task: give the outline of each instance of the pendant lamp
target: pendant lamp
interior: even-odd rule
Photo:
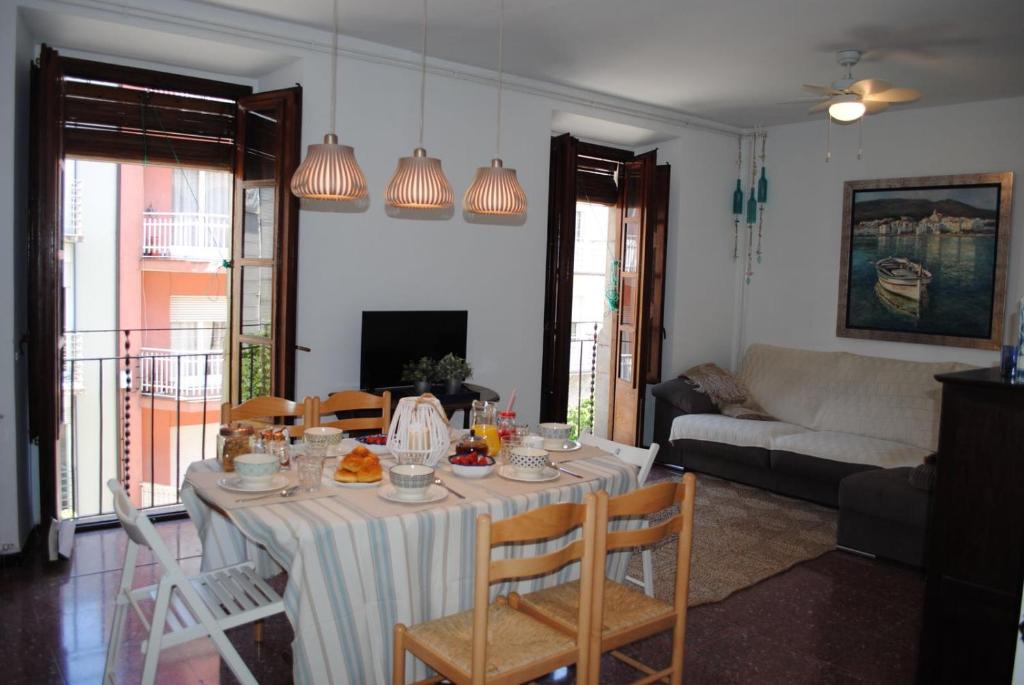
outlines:
[[[365,176],[357,163],[352,146],[339,144],[336,132],[336,89],[338,46],[338,0],[334,0],[333,11],[333,45],[331,63],[330,99],[332,132],[325,134],[323,143],[309,145],[306,156],[294,173],[291,182],[291,192],[298,197],[317,200],[348,201],[365,199],[368,194]]]
[[[477,168],[474,180],[463,197],[463,209],[467,212],[484,215],[511,216],[521,216],[527,211],[527,197],[518,181],[515,169],[504,168],[500,155],[501,135],[503,56],[503,26],[504,0],[499,0],[497,109],[496,156],[491,161],[490,166]]]
[[[454,193],[441,167],[441,160],[429,157],[423,145],[426,65],[427,35],[427,0],[423,0],[421,75],[419,142],[412,156],[400,158],[395,172],[385,189],[385,200],[387,205],[394,208],[425,209],[450,209],[454,202]]]

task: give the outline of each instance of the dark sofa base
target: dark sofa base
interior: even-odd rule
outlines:
[[[657,462],[680,466],[693,471],[727,479],[831,507],[838,507],[839,482],[845,477],[858,472],[878,469],[873,466],[842,463],[786,452],[772,452],[764,448],[740,447],[701,440],[677,440],[660,447]]]

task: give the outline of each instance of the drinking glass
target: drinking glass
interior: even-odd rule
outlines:
[[[298,483],[302,491],[309,492],[314,492],[320,489],[324,461],[323,457],[307,453],[295,456],[296,469],[298,474]]]
[[[1018,346],[1014,345],[1007,345],[1003,344],[1001,350],[1001,364],[1000,362],[1001,376],[1004,378],[1010,379],[1014,378],[1018,362]]]

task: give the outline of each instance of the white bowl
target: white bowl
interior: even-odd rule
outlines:
[[[466,478],[482,478],[490,474],[494,470],[495,461],[493,457],[485,457],[489,462],[485,465],[470,465],[458,464],[452,461],[457,455],[447,458],[454,474],[459,477]]]
[[[310,445],[327,447],[339,444],[344,436],[344,431],[337,428],[329,427],[312,427],[305,430],[303,436],[303,441]]]
[[[240,476],[246,485],[258,485],[270,482],[274,475],[279,469],[279,461],[275,455],[264,453],[252,453],[237,456],[234,461],[235,472]]]
[[[412,500],[418,500],[423,499],[429,486],[434,482],[434,468],[420,464],[401,464],[392,467],[389,471],[389,479],[395,490],[396,496],[401,499]]]
[[[537,475],[549,464],[549,453],[545,450],[536,448],[517,446],[510,449],[508,460],[509,464],[519,472],[525,475]]]

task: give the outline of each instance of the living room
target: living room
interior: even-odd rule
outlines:
[[[499,81],[496,56],[499,2],[432,2],[425,28],[420,4],[338,0],[338,59],[334,61],[331,1],[290,4],[137,0],[122,3],[15,0],[0,7],[0,138],[3,269],[11,275],[2,311],[0,391],[0,544],[5,552],[20,552],[31,530],[52,518],[40,509],[38,449],[29,439],[27,341],[29,262],[31,88],[29,66],[46,44],[65,57],[205,78],[265,92],[301,84],[301,154],[331,131],[354,150],[370,193],[364,204],[301,201],[295,273],[293,400],[360,386],[362,313],[389,310],[468,311],[465,350],[474,382],[496,390],[527,424],[544,420],[543,409],[552,137],[564,134],[638,154],[657,148],[657,163],[670,165],[660,380],[667,381],[702,363],[739,373],[742,357],[753,344],[917,362],[954,362],[975,367],[999,366],[1001,345],[1017,344],[1024,285],[1024,218],[1007,205],[1000,246],[1004,280],[987,301],[1001,338],[988,347],[837,335],[848,182],[987,174],[1024,171],[1024,56],[1018,38],[1024,19],[1019,3],[995,0],[968,8],[915,1],[854,6],[836,2],[742,5],[675,3],[505,3],[503,73]],[[899,659],[911,665],[881,672],[817,657],[818,671],[791,653],[814,652],[814,643],[868,635],[877,620],[844,613],[862,632],[815,634],[773,661],[770,643],[739,635],[735,627],[754,602],[739,594],[692,609],[686,660],[696,682],[872,682],[897,682],[916,673],[917,633],[908,627]],[[847,48],[864,51],[851,73],[921,91],[921,96],[843,126],[807,109],[819,102],[801,84],[831,84],[845,76],[836,53]],[[388,205],[384,193],[397,163],[419,144],[442,162],[457,203],[448,215],[409,214]],[[467,216],[458,204],[478,169],[496,155],[514,170],[529,203],[525,214],[511,221]],[[924,604],[924,573],[912,565],[831,550],[820,562],[845,578],[863,575],[869,588],[905,588],[918,610]],[[65,566],[84,562],[83,532],[69,561],[37,566],[7,585],[58,593],[87,584]],[[842,583],[799,565],[738,591],[800,595],[800,583]],[[78,681],[63,669],[75,656],[50,625],[41,632],[53,681]],[[280,655],[291,650],[288,638],[268,636],[263,682],[296,677]],[[655,436],[656,406],[650,383],[638,406],[643,422],[635,443],[647,447]],[[767,201],[747,221],[746,206],[763,168],[768,182]],[[78,617],[104,634],[111,595],[89,601],[97,618]],[[748,652],[735,672],[724,665],[729,641]],[[232,678],[211,647],[209,677]],[[114,557],[94,569],[109,581],[122,562]],[[731,200],[739,177],[744,211],[735,216]],[[22,613],[4,625],[32,635]],[[678,472],[656,465],[658,478],[679,480]],[[205,680],[194,665],[177,679]],[[168,652],[161,658],[186,663],[193,655]],[[715,644],[715,658],[701,662],[701,648]],[[0,572],[13,574],[26,567],[3,561]],[[105,636],[79,652],[103,652]],[[1021,207],[1019,181],[1009,195]],[[885,659],[865,648],[859,657]],[[754,625],[768,631],[772,616]],[[101,533],[114,543],[117,528]],[[98,671],[77,678],[96,682]],[[335,63],[337,94],[330,87]],[[750,663],[765,658],[762,672]]]

